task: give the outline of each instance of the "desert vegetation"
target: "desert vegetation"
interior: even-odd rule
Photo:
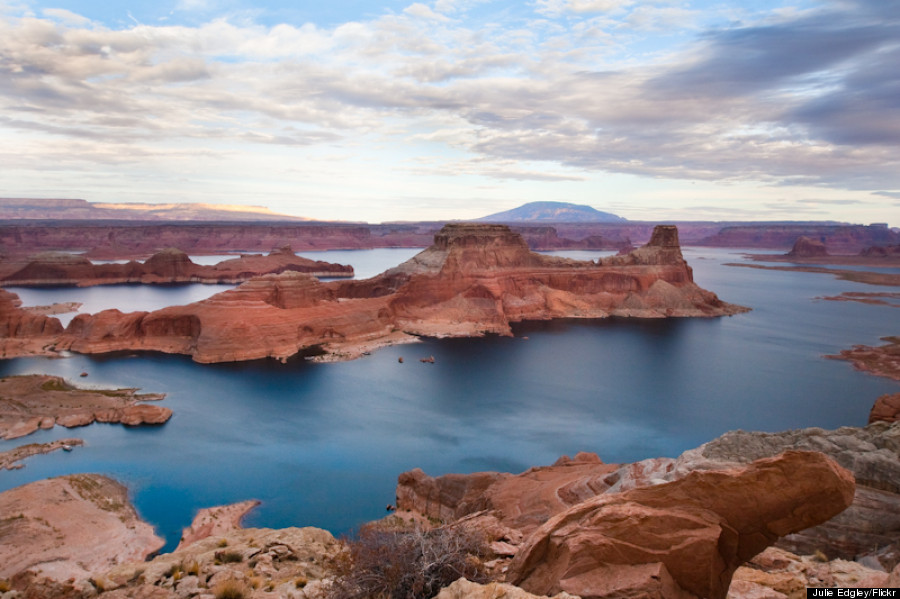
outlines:
[[[387,599],[427,599],[435,596],[443,588],[461,577],[477,582],[487,582],[489,578],[482,561],[486,550],[485,538],[478,532],[461,526],[445,527],[427,530],[418,527],[407,530],[394,530],[376,526],[367,526],[362,528],[357,538],[346,542],[346,552],[336,566],[336,578],[328,599],[361,599],[375,597]]]

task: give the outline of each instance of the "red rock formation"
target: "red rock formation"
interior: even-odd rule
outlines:
[[[824,243],[818,240],[814,240],[805,236],[800,236],[796,241],[787,256],[796,257],[819,257],[828,256],[828,252]]]
[[[884,395],[878,398],[873,406],[868,419],[869,424],[879,421],[888,422],[895,422],[900,420],[900,393]]]
[[[572,459],[564,457],[551,466],[535,467],[519,475],[491,472],[467,474],[449,474],[434,478],[417,469],[402,474],[398,477],[397,496],[397,510],[417,512],[431,519],[450,522],[481,512],[489,513],[498,538],[511,535],[518,541],[556,514],[578,503],[601,493],[610,486],[603,479],[618,469],[618,465],[604,464],[596,454],[580,453]]]
[[[238,361],[270,357],[286,359],[303,351],[321,351],[340,357],[355,357],[371,347],[411,340],[418,335],[469,336],[487,333],[511,334],[510,322],[566,317],[597,318],[612,316],[660,317],[718,316],[738,313],[747,309],[725,303],[693,283],[691,270],[682,257],[675,227],[658,226],[649,244],[627,255],[602,259],[592,263],[531,253],[522,238],[504,226],[456,224],[444,227],[435,237],[435,243],[409,261],[370,280],[322,283],[312,277],[292,272],[256,278],[236,288],[191,305],[171,307],[150,313],[123,314],[116,310],[74,317],[56,347],[87,353],[137,349],[187,354],[200,362]]]
[[[353,277],[353,267],[312,260],[295,255],[289,245],[275,250],[266,256],[260,255],[245,255],[210,266],[196,264],[182,251],[170,248],[156,253],[142,264],[132,261],[125,264],[94,264],[84,256],[55,253],[45,253],[30,257],[23,261],[6,260],[0,273],[0,284],[20,286],[73,285],[84,287],[96,285],[132,283],[154,284],[165,283],[240,283],[258,275],[291,271],[326,277]]]
[[[58,337],[64,331],[59,319],[33,313],[20,308],[21,302],[17,295],[0,289],[0,358],[13,357],[23,355],[44,355],[50,353],[47,347],[53,344]]]
[[[563,590],[587,599],[614,596],[698,597],[724,599],[736,568],[783,536],[821,523],[845,509],[853,500],[854,482],[851,474],[823,455],[811,452],[787,452],[777,457],[758,461],[742,469],[692,473],[676,482],[591,498],[555,516],[531,535],[508,567],[508,580],[529,592],[549,595]]]

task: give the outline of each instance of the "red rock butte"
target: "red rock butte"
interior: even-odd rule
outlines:
[[[434,244],[403,264],[367,280],[321,282],[308,274],[289,272],[262,276],[200,302],[153,311],[124,314],[117,310],[77,316],[56,339],[54,349],[94,354],[122,350],[144,350],[191,355],[195,361],[207,363],[249,360],[270,357],[283,360],[304,352],[323,354],[331,359],[350,359],[378,346],[413,341],[419,336],[478,336],[487,333],[511,335],[511,322],[560,318],[657,317],[713,317],[741,313],[748,309],[726,303],[693,283],[692,271],[682,256],[675,226],[657,226],[648,244],[626,255],[583,261],[532,253],[521,236],[503,225],[449,224],[435,234]]]

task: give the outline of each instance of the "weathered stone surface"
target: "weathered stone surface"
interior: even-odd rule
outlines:
[[[129,502],[126,488],[107,477],[93,474],[78,474],[38,481],[0,493],[0,577],[9,578],[26,570],[55,581],[82,580],[107,570],[117,564],[144,559],[161,548],[165,542],[154,534],[152,527],[141,521]]]
[[[114,589],[123,597],[142,596],[141,593],[153,588],[171,589],[174,596],[183,597],[196,592],[213,594],[217,586],[227,581],[236,581],[246,588],[248,598],[254,587],[258,587],[259,596],[300,599],[322,596],[331,575],[335,560],[342,550],[341,544],[328,532],[320,529],[291,527],[282,529],[234,529],[222,535],[214,535],[182,547],[171,553],[161,555],[148,562],[137,562],[114,567],[100,578],[106,589]]]
[[[729,599],[784,599],[805,599],[807,588],[828,587],[857,588],[861,587],[882,588],[889,586],[889,575],[885,572],[869,568],[861,564],[844,560],[822,561],[820,557],[812,556],[800,556],[774,547],[770,547],[736,570],[728,594]]]
[[[741,469],[693,472],[675,482],[590,498],[551,518],[524,542],[509,567],[508,580],[532,593],[549,594],[562,590],[586,597],[630,596],[633,591],[667,597],[690,596],[724,599],[734,570],[780,537],[826,521],[850,505],[855,485],[851,474],[820,453],[790,451],[774,458],[759,460]]]
[[[496,583],[480,584],[461,578],[439,592],[434,599],[544,599],[512,585],[503,583]],[[553,596],[553,599],[579,599],[575,596],[564,592]]]
[[[336,357],[353,357],[380,345],[416,340],[416,336],[469,336],[487,333],[511,334],[510,322],[565,317],[598,318],[610,316],[661,317],[723,316],[747,310],[726,303],[696,285],[677,244],[677,229],[659,226],[649,244],[627,255],[601,259],[594,263],[531,253],[521,236],[500,225],[446,225],[436,236],[434,244],[407,262],[370,280],[324,282],[296,273],[267,275],[198,303],[146,313],[123,314],[115,310],[75,317],[59,340],[57,347],[87,353],[138,349],[187,354],[201,362],[237,361],[269,357],[286,359],[305,350],[319,350]]]

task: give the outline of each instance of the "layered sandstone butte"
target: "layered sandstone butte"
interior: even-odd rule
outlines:
[[[43,253],[21,260],[8,259],[0,263],[0,286],[26,286],[67,285],[83,287],[108,284],[241,283],[259,275],[291,271],[324,277],[353,277],[353,267],[312,260],[295,255],[289,245],[272,251],[267,255],[246,255],[222,261],[215,265],[199,265],[194,263],[185,252],[171,248],[156,253],[143,263],[133,261],[123,264],[94,264],[84,256],[52,252]]]
[[[492,333],[511,335],[511,322],[568,317],[601,318],[612,316],[649,317],[711,317],[740,313],[747,309],[723,302],[694,283],[691,270],[681,255],[676,227],[657,226],[650,243],[629,254],[591,261],[578,261],[532,253],[521,236],[502,225],[453,224],[445,226],[435,237],[434,244],[405,263],[368,280],[325,282],[294,272],[263,276],[198,303],[155,311],[124,314],[116,310],[75,317],[59,340],[57,348],[95,354],[119,350],[150,350],[191,355],[198,362],[226,362],[270,357],[286,359],[308,349],[342,357],[354,357],[370,347],[413,340],[415,336],[472,336]]]
[[[54,580],[82,579],[98,572],[103,572],[117,564],[142,560],[160,549],[165,542],[155,535],[151,526],[141,520],[129,502],[127,488],[109,478],[94,474],[77,474],[35,482],[0,493],[0,578],[9,578],[26,570]]]

